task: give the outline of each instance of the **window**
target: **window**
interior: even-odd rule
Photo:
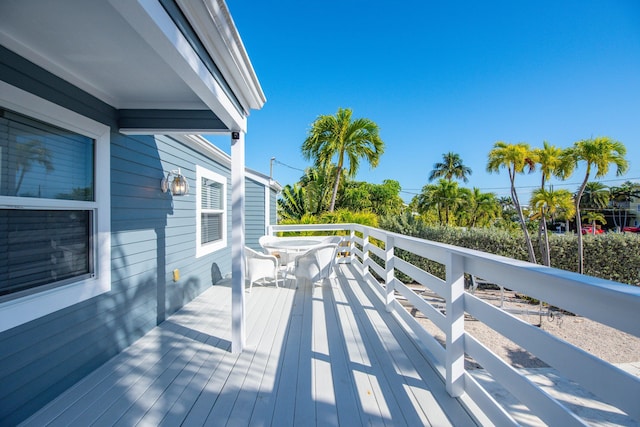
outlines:
[[[29,118],[8,110],[0,109],[0,196],[49,200],[54,199],[55,209],[31,209],[18,206],[0,209],[0,297],[32,289],[59,283],[68,279],[93,274],[93,251],[90,244],[94,195],[93,170],[94,140]],[[81,201],[74,205],[67,200]]]
[[[196,253],[197,257],[205,255],[226,247],[226,178],[218,174],[196,165],[197,194],[196,199],[197,206],[196,231],[197,238]]]
[[[103,125],[0,81],[0,331],[10,328],[82,301],[110,290],[110,241],[109,128]]]

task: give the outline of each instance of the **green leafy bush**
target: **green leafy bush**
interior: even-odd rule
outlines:
[[[614,281],[640,286],[640,235],[629,233],[607,233],[599,235],[584,235],[583,239],[585,256],[584,260],[585,274]],[[575,235],[551,235],[550,239],[551,251],[551,263],[553,267],[571,271],[577,271],[578,258],[577,253],[577,239]]]

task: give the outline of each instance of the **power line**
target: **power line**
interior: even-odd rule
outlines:
[[[608,182],[625,181],[640,180],[640,177],[626,177],[622,178],[603,180],[599,180],[596,182]],[[422,192],[422,188],[407,188],[400,190],[401,193],[405,193],[409,194],[418,195]],[[301,169],[297,167],[292,166],[282,162],[274,158],[274,163],[288,168],[294,170],[299,171],[304,173],[306,169]],[[502,190],[506,191],[511,189],[510,185],[505,187],[492,187],[484,188],[480,187],[479,189],[483,191]],[[567,183],[561,182],[559,183],[554,183],[553,186],[563,186],[567,187],[572,186],[578,186],[582,184],[582,182],[577,182]],[[539,188],[539,185],[531,185],[527,186],[517,186],[516,190],[534,189]]]
[[[276,159],[274,162],[279,165],[287,167],[287,168],[303,172],[306,170],[291,166],[280,161]]]
[[[622,178],[603,180],[597,180],[596,182],[604,183],[605,182],[614,182],[625,181],[640,180],[640,177],[626,177]],[[569,183],[562,182],[558,183],[551,184],[555,187],[562,186],[568,187],[573,186],[578,186],[582,184],[582,182],[573,182]],[[509,186],[505,187],[496,187],[478,188],[483,191],[496,190],[509,190],[512,188]],[[528,186],[516,186],[516,190],[525,189],[535,189],[541,187],[538,185],[530,185]],[[422,191],[421,188],[407,188],[401,191],[413,194],[420,194],[418,193],[410,193],[413,191]],[[594,179],[589,182],[595,181]]]

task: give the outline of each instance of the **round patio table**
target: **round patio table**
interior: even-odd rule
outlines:
[[[305,252],[315,247],[323,244],[323,241],[300,237],[286,237],[272,240],[267,243],[262,244],[263,248],[264,248],[271,252],[278,252],[281,264],[282,265],[292,264],[298,256],[302,255]]]
[[[276,240],[271,241],[263,245],[265,248],[283,251],[290,251],[295,252],[306,251],[314,247],[322,244],[322,242],[317,240],[291,237],[292,238],[283,238]]]

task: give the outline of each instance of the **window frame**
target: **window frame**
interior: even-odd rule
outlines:
[[[196,259],[227,247],[227,178],[218,173],[196,164]],[[222,201],[223,207],[221,211],[222,237],[220,240],[203,244],[201,235],[202,227],[202,204],[201,187],[203,177],[222,185]],[[219,210],[214,210],[216,214]]]
[[[59,286],[44,285],[42,290],[35,288],[27,294],[18,293],[13,297],[0,301],[0,331],[4,331],[95,297],[111,290],[111,236],[110,193],[110,127],[2,81],[0,81],[0,106],[35,119],[95,139],[94,193],[96,199],[91,202],[6,196],[0,196],[0,207],[14,209],[66,209],[93,210],[93,235],[89,237],[93,244],[94,275],[70,282],[62,281]]]

